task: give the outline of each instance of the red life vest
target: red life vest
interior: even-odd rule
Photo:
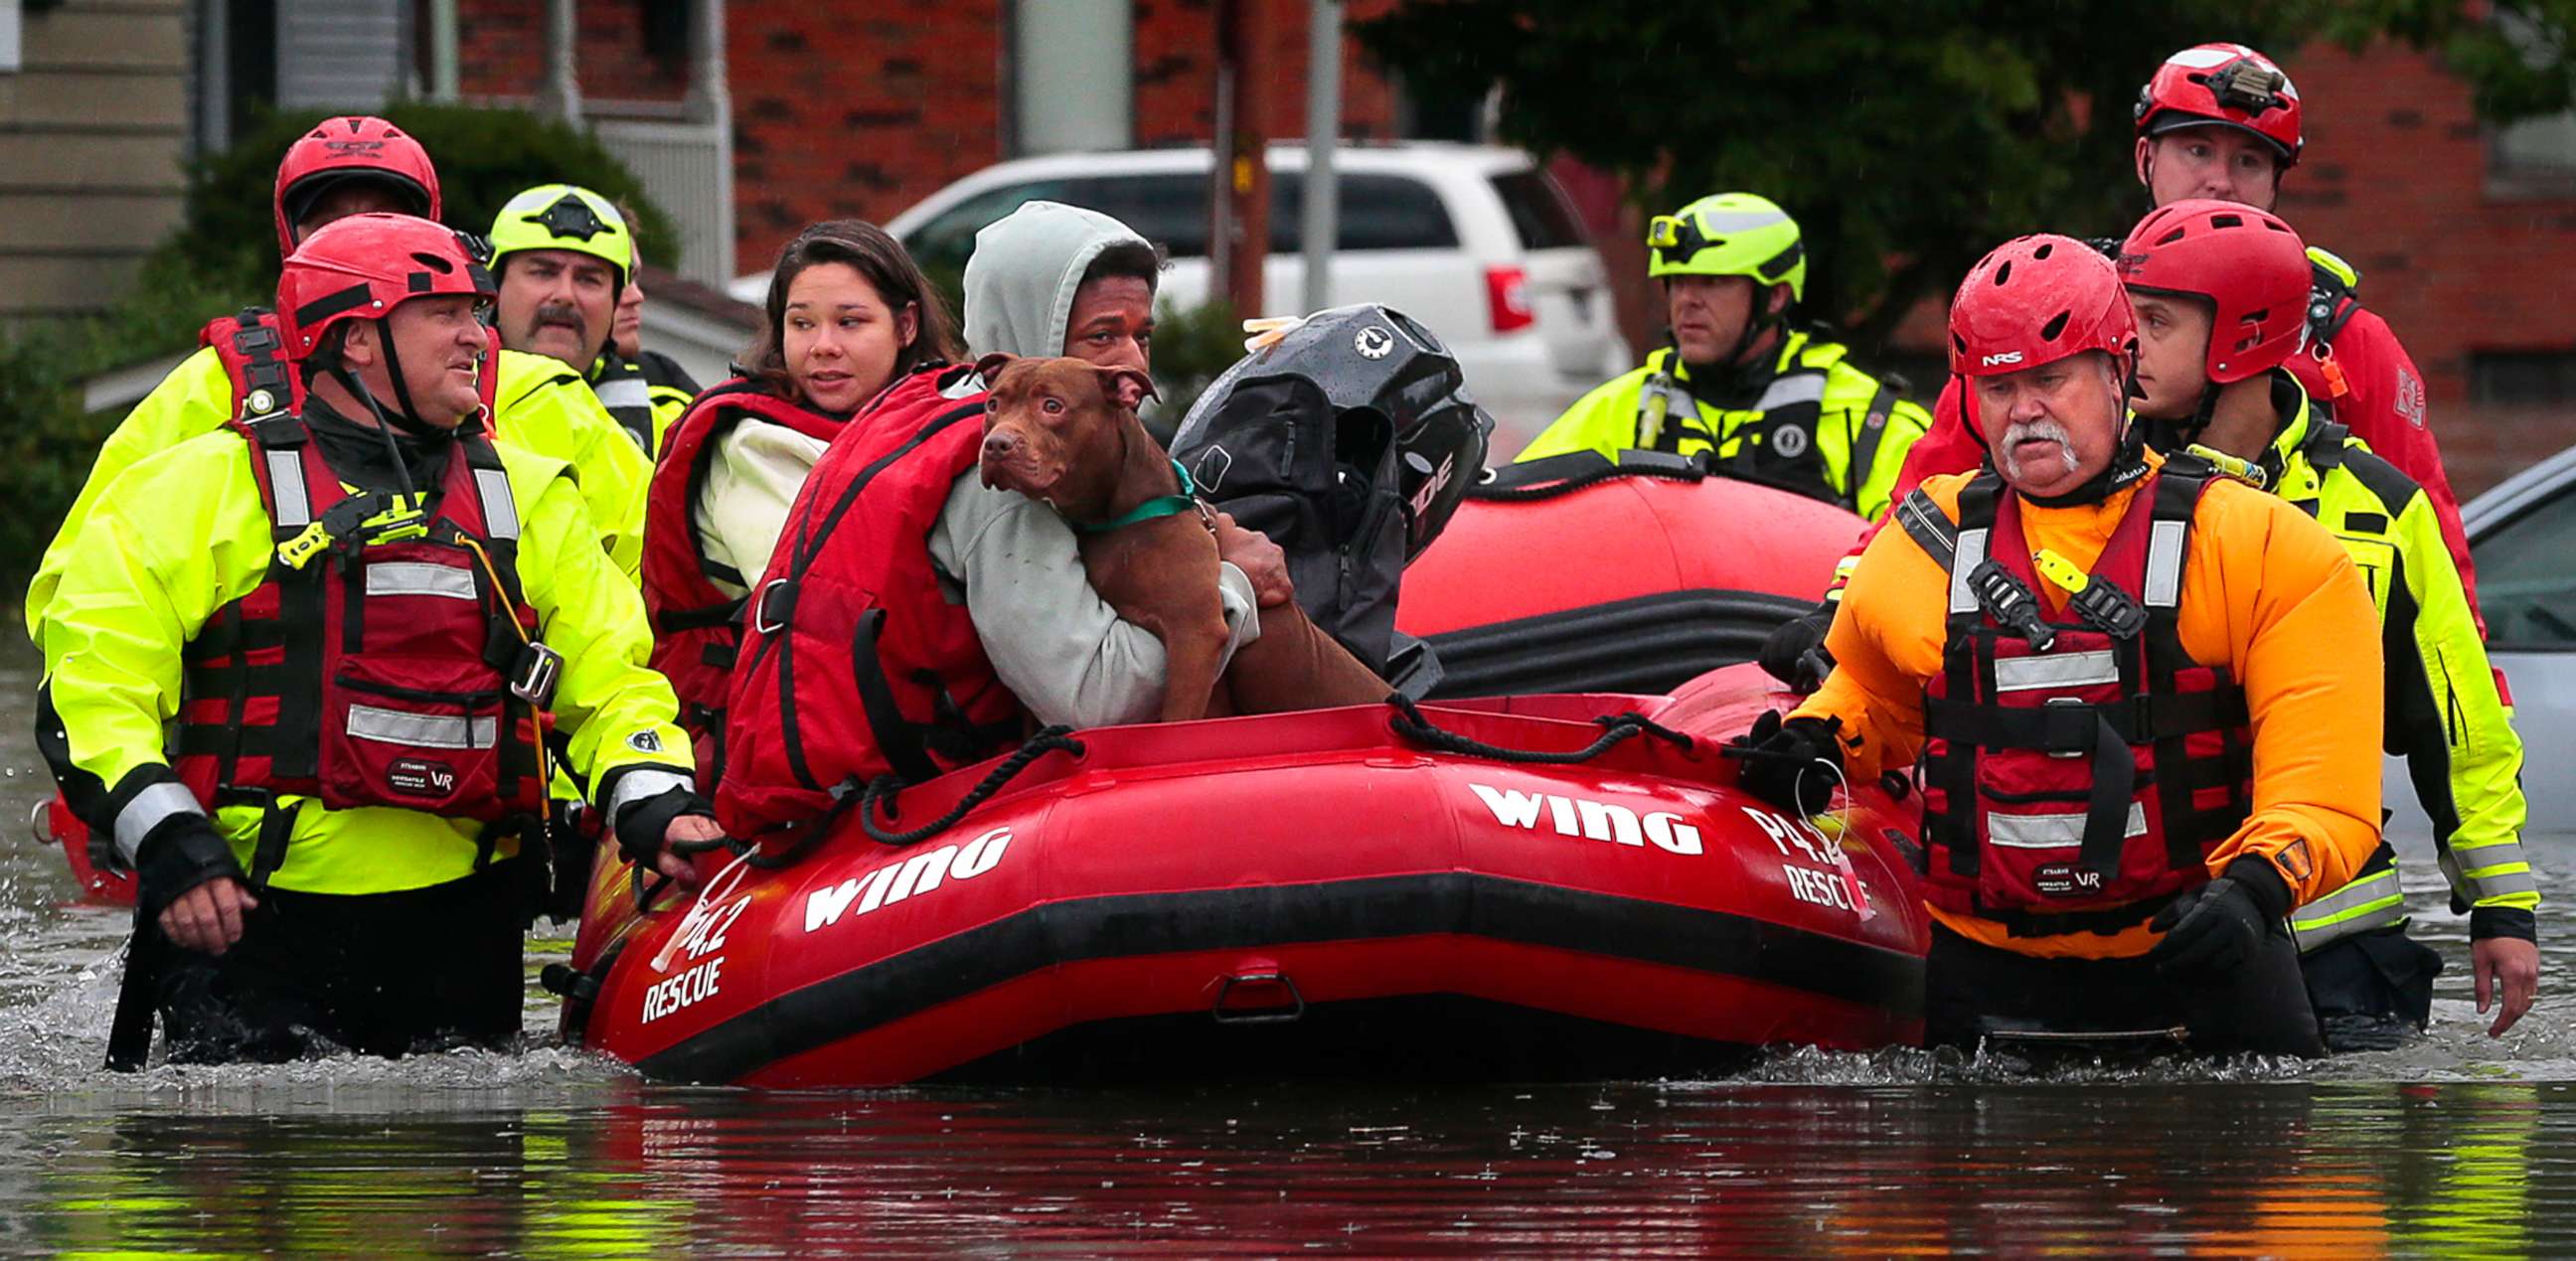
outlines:
[[[695,513],[720,442],[736,425],[747,420],[777,424],[828,444],[845,423],[757,389],[739,378],[702,394],[669,432],[648,491],[641,577],[643,594],[655,636],[651,665],[670,680],[680,702],[680,720],[696,748],[700,784],[714,785],[722,779],[724,707],[741,634],[742,597],[729,596],[716,581],[747,589],[754,579],[708,558]]]
[[[1956,529],[1919,490],[1892,516],[1952,574],[1943,673],[1926,689],[1924,857],[1928,901],[1937,908],[2003,923],[2014,936],[2121,931],[2142,921],[2171,896],[2207,881],[2207,854],[2236,831],[2250,812],[2252,760],[2246,697],[2224,668],[2199,665],[2183,649],[2175,622],[2193,516],[2209,475],[2176,461],[2144,479],[2081,590],[2054,619],[2042,606],[2018,500],[1989,469],[1963,488]]]
[[[274,415],[302,413],[305,394],[303,377],[281,358],[283,336],[273,310],[248,306],[235,315],[215,318],[201,329],[200,344],[214,349],[232,387],[235,402],[233,420],[254,420]],[[498,329],[488,330],[490,347],[477,378],[486,419],[495,415],[498,379],[497,357],[500,346]]]
[[[380,806],[490,822],[541,816],[547,803],[540,748],[559,660],[533,640],[538,617],[520,590],[514,561],[520,521],[505,469],[481,434],[462,435],[449,458],[431,517],[370,543],[367,519],[399,506],[399,495],[347,493],[301,419],[292,415],[233,425],[252,445],[251,465],[278,544],[261,585],[217,611],[182,652],[186,683],[171,765],[204,806],[274,803],[279,794],[317,798],[330,810]],[[264,825],[252,875],[259,882],[282,861],[285,828]]]
[[[897,381],[855,419],[812,470],[751,601],[727,708],[727,763],[715,804],[728,834],[754,840],[818,823],[858,787],[888,773],[912,783],[990,755],[1022,733],[1025,713],[988,662],[967,610],[943,593],[925,542],[957,478],[976,467],[987,396],[947,394],[969,370],[934,367]]]

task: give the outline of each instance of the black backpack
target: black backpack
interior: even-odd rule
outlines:
[[[1456,361],[1437,338],[1412,318],[1373,303],[1321,311],[1230,369],[1197,399],[1170,447],[1209,501],[1282,547],[1300,604],[1309,617],[1380,674],[1416,695],[1438,678],[1426,648],[1393,628],[1402,569],[1436,537],[1466,492],[1481,476],[1493,421],[1469,395]]]

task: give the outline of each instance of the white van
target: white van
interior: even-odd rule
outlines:
[[[1470,388],[1500,423],[1494,450],[1506,458],[1588,389],[1634,365],[1618,333],[1602,262],[1558,186],[1526,153],[1514,149],[1430,142],[1336,146],[1340,215],[1330,303],[1381,302],[1421,319],[1457,353]],[[1032,199],[1066,202],[1110,214],[1167,249],[1173,261],[1160,293],[1183,310],[1209,297],[1210,149],[1176,148],[1046,156],[1001,163],[950,184],[884,225],[932,275],[961,271],[978,230]],[[1303,266],[1299,253],[1304,146],[1271,146],[1272,198],[1265,314],[1291,314],[1302,298]],[[740,278],[730,287],[735,296],[758,303],[765,295],[766,272]]]

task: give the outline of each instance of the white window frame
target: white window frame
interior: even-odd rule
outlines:
[[[15,73],[23,68],[23,28],[21,0],[0,0],[0,73]]]

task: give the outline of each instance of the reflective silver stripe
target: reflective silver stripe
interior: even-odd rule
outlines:
[[[152,829],[173,816],[182,815],[205,816],[195,794],[179,783],[163,782],[144,789],[135,795],[118,814],[114,823],[114,846],[129,868],[136,866],[140,843]]]
[[[2080,811],[2075,813],[2020,815],[1989,812],[1986,817],[1989,840],[1993,845],[2017,848],[2046,849],[2078,847],[2084,839],[2086,814]],[[2125,838],[2145,834],[2146,824],[2142,804],[2133,802],[2128,809]]]
[[[1960,531],[1957,540],[1955,558],[1952,563],[1949,610],[1952,614],[1972,612],[1980,606],[1969,582],[1970,576],[1985,559],[1989,531],[1983,528]]]
[[[602,404],[608,408],[632,407],[650,407],[651,399],[648,383],[640,377],[623,377],[594,385],[594,391]]]
[[[1755,403],[1754,410],[1764,412],[1789,405],[1805,403],[1820,403],[1826,390],[1826,374],[1818,372],[1801,372],[1776,378]]]
[[[2003,692],[2116,683],[2119,677],[2117,663],[2111,650],[2001,658],[1994,662],[1996,691]]]
[[[349,710],[346,731],[352,738],[424,748],[455,749],[493,748],[497,740],[497,718],[489,717],[470,718],[462,716],[428,715],[354,704]]]
[[[515,540],[519,535],[520,525],[505,469],[476,469],[475,475],[489,538]]]
[[[301,527],[311,522],[311,509],[301,457],[295,449],[272,449],[264,451],[275,505],[276,525],[287,527]]]
[[[656,796],[675,788],[694,788],[694,782],[688,774],[646,765],[629,771],[619,777],[607,806],[608,816],[612,827],[628,806]]]
[[[2395,869],[2388,869],[2359,878],[2340,889],[2296,909],[2289,924],[2298,949],[2305,954],[2347,937],[2404,922],[2408,919]]]
[[[2472,902],[2481,902],[2491,899],[2527,893],[2537,893],[2537,884],[2533,874],[2528,869],[2518,872],[2484,876],[2468,876],[2464,879],[2475,891]]]
[[[365,594],[370,597],[419,595],[474,600],[478,598],[473,572],[464,568],[417,562],[383,562],[369,565],[366,570]]]
[[[2170,608],[2178,604],[2180,574],[2189,523],[2182,521],[2156,521],[2151,524],[2143,599],[2150,606]]]

